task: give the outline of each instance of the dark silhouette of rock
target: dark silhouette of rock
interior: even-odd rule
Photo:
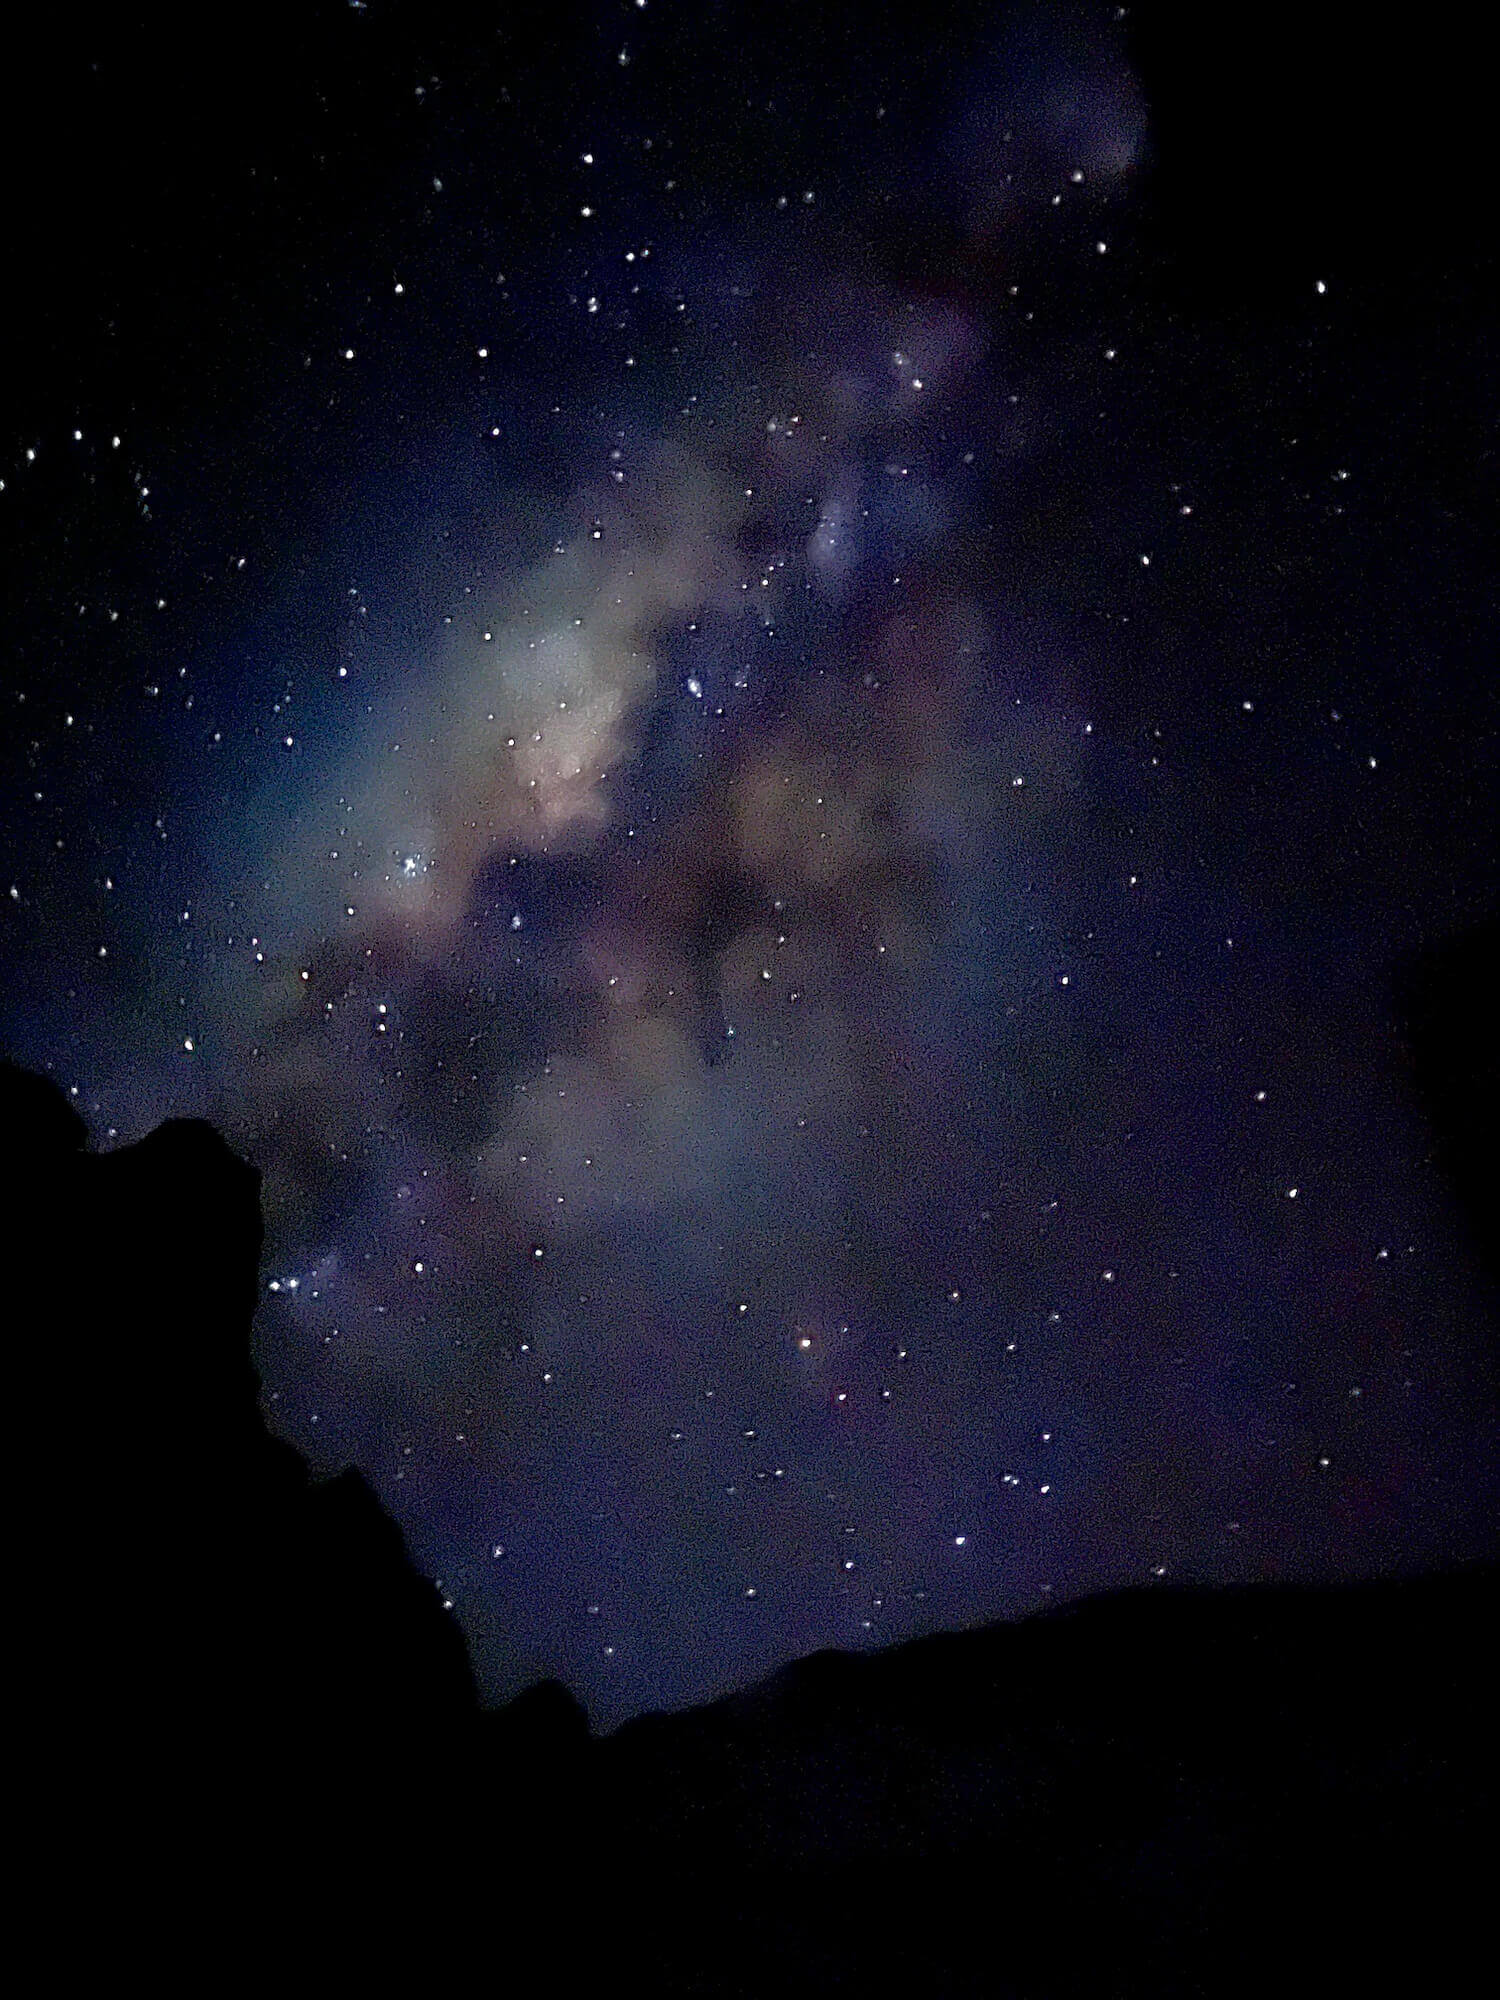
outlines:
[[[852,1991],[1101,1996],[1284,1991],[1393,1992],[1460,1965],[1463,1939],[1478,1940],[1494,1804],[1493,1661],[1495,1574],[1325,1590],[1127,1592],[1028,1620],[859,1656],[821,1655],[695,1714],[630,1723],[601,1748],[602,1785],[621,1854],[649,1856],[636,1906],[654,1910],[648,1957],[676,1967],[677,1991],[767,1993],[832,1985]],[[693,1961],[714,1959],[737,1938],[735,1982],[694,1986]],[[674,1885],[670,1905],[648,1898],[646,1879]]]
[[[1492,921],[1436,945],[1400,969],[1395,986],[1408,1073],[1421,1097],[1434,1130],[1436,1160],[1453,1187],[1467,1219],[1474,1247],[1492,1279],[1500,1284],[1500,1175],[1495,1147],[1500,1129],[1500,1040],[1494,1029],[1500,985],[1500,923]]]
[[[301,1456],[267,1432],[249,1352],[261,1240],[259,1177],[204,1123],[173,1120],[136,1145],[102,1156],[84,1150],[82,1125],[53,1088],[6,1065],[0,1072],[0,1148],[16,1425],[21,1444],[20,1697],[39,1754],[25,1798],[37,1829],[34,1854],[42,1884],[86,1890],[94,1921],[144,1939],[180,1938],[187,1913],[217,1908],[226,1936],[261,1904],[286,1914],[304,1901],[401,1881],[400,1853],[412,1819],[438,1817],[456,1743],[468,1740],[477,1710],[465,1648],[431,1583],[413,1570],[395,1526],[357,1473],[315,1484]]]
[[[50,1085],[0,1066],[0,1190],[7,1227],[16,1483],[11,1590],[18,1620],[13,1822],[24,1831],[21,1902],[77,1983],[133,1978],[209,1991],[250,1977],[546,1984],[565,1993],[643,1984],[657,1995],[841,1993],[1033,1996],[1454,1991],[1485,1938],[1496,1779],[1494,1569],[1337,1589],[1150,1589],[874,1654],[818,1654],[733,1697],[681,1715],[643,1717],[599,1742],[567,1689],[544,1681],[495,1714],[480,1714],[458,1632],[358,1474],[320,1484],[263,1423],[248,1348],[260,1238],[257,1177],[206,1125],[175,1121],[118,1154],[90,1154],[78,1118]]]

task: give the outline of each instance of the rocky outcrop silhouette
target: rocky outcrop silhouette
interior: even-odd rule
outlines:
[[[1495,1800],[1495,1571],[1324,1589],[1153,1589],[871,1654],[819,1654],[729,1698],[683,1714],[643,1717],[599,1741],[566,1688],[543,1682],[497,1713],[481,1713],[458,1632],[367,1486],[353,1472],[321,1484],[262,1421],[249,1345],[260,1242],[258,1178],[207,1125],[176,1121],[116,1154],[89,1153],[83,1123],[50,1084],[0,1068],[0,1184],[8,1241],[18,1678],[10,1794],[22,1845],[21,1903],[72,1982],[141,1977],[198,1990],[297,1973],[338,1987],[411,1978],[576,1992],[638,1984],[657,1994],[1130,1995],[1443,1991],[1484,1938]]]
[[[1399,967],[1396,979],[1396,998],[1406,1072],[1427,1113],[1434,1136],[1434,1157],[1459,1200],[1476,1255],[1494,1284],[1500,1285],[1500,1173],[1497,1169],[1496,1139],[1500,1129],[1500,1040],[1493,1027],[1500,988],[1500,923],[1491,922],[1450,937]]]
[[[20,1462],[12,1587],[18,1598],[19,1705],[27,1724],[17,1774],[38,1895],[75,1895],[104,1927],[149,1949],[217,1918],[227,1940],[256,1908],[286,1914],[307,1897],[400,1881],[398,1828],[413,1815],[441,1817],[440,1787],[478,1712],[466,1651],[433,1586],[410,1565],[399,1532],[357,1472],[315,1483],[302,1457],[267,1431],[249,1351],[261,1242],[259,1178],[206,1123],[172,1120],[135,1146],[97,1156],[86,1149],[83,1123],[50,1084],[0,1066],[0,1204],[5,1212],[13,1432]]]

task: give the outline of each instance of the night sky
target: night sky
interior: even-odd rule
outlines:
[[[207,1115],[263,1171],[268,1240],[256,1349],[269,1421],[322,1471],[361,1466],[465,1630],[487,1696],[558,1675],[602,1726],[725,1691],[820,1646],[868,1647],[1152,1580],[1346,1579],[1438,1567],[1492,1549],[1497,1480],[1485,1292],[1403,1064],[1394,985],[1403,963],[1480,921],[1493,898],[1495,377],[1488,225],[1469,214],[1480,126],[1472,49],[1371,46],[1369,10],[1337,10],[1315,50],[1288,6],[1245,17],[1240,48],[1210,47],[1201,8],[857,8],[644,0],[499,11],[340,0],[184,25],[174,9],[74,14],[13,57],[0,559],[4,595],[0,1042],[69,1090],[101,1147],[133,1141],[169,1114]]]

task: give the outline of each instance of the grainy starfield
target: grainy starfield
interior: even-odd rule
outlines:
[[[0,1009],[8,1052],[58,1078],[106,1145],[183,1112],[209,1116],[263,1170],[269,1235],[257,1351],[271,1423],[323,1470],[360,1465],[461,1621],[488,1695],[555,1673],[603,1724],[725,1690],[820,1646],[869,1646],[1151,1579],[1341,1578],[1439,1565],[1486,1548],[1494,1495],[1480,1289],[1398,1060],[1394,969],[1482,916],[1491,887],[1495,621],[1477,502],[1496,401],[1466,252],[1400,276],[1422,222],[1402,209],[1387,247],[1324,190],[1300,220],[1283,156],[1264,221],[1170,141],[1228,83],[1112,7],[932,11],[596,5],[490,22],[372,1],[243,23],[244,53],[96,24],[40,59],[31,156],[46,254],[11,300],[32,344],[0,470],[7,603]],[[52,100],[78,141],[55,187],[38,153]]]

